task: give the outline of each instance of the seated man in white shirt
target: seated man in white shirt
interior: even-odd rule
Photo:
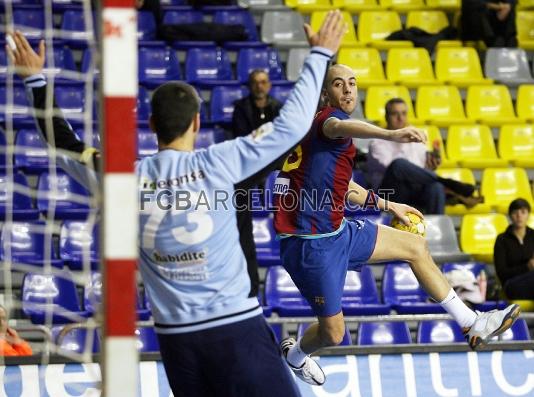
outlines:
[[[370,144],[367,162],[368,176],[373,189],[389,189],[393,190],[388,199],[411,205],[428,214],[443,214],[445,209],[446,193],[449,192],[469,206],[475,189],[474,186],[439,177],[433,172],[441,163],[439,147],[431,152],[427,151],[426,145],[422,143],[397,143],[392,141],[372,140]],[[388,129],[404,128],[408,125],[407,114],[408,107],[402,98],[392,98],[385,105],[386,120]]]

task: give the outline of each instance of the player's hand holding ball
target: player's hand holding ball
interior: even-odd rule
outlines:
[[[426,224],[423,215],[416,209],[404,204],[394,203],[390,203],[389,212],[395,216],[391,225],[394,228],[423,236],[424,238],[426,231]]]

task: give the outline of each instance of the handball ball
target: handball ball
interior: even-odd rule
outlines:
[[[411,222],[411,225],[405,225],[400,219],[396,218],[393,219],[391,226],[394,228],[423,236],[425,236],[426,228],[426,223],[419,216],[414,213],[408,213],[407,215]]]

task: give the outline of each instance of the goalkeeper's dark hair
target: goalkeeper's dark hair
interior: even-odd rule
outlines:
[[[160,142],[164,144],[168,144],[185,133],[190,125],[193,119],[200,110],[201,101],[195,88],[186,83],[173,81],[163,84],[156,89],[153,93],[151,101],[151,115],[154,128]]]
[[[392,98],[386,102],[385,107],[385,112],[386,116],[390,114],[391,110],[391,107],[396,104],[405,104],[406,106],[406,102],[401,98],[395,97],[396,98]]]
[[[509,206],[508,213],[511,217],[512,212],[513,212],[520,209],[526,209],[528,213],[529,212],[531,211],[531,207],[529,202],[526,200],[522,198],[517,198],[511,202]]]

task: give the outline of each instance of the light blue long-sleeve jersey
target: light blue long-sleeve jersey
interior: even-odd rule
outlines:
[[[269,164],[301,140],[310,128],[317,105],[328,62],[332,53],[326,49],[314,47],[304,64],[300,77],[280,113],[273,123],[266,124],[248,136],[214,145],[205,150],[190,152],[164,150],[153,156],[141,160],[136,166],[140,187],[140,267],[158,333],[180,333],[196,331],[243,320],[261,314],[262,310],[256,298],[249,298],[250,284],[245,257],[240,246],[235,210],[232,204],[234,184],[252,175]]]

